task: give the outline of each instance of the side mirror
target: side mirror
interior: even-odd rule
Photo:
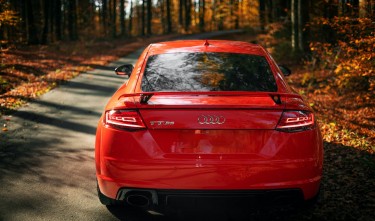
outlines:
[[[292,74],[292,71],[287,67],[283,65],[279,65],[279,69],[281,70],[284,75],[284,76],[288,76]]]
[[[115,69],[115,73],[118,75],[125,75],[130,76],[134,68],[135,67],[131,64],[125,64],[120,66],[116,68]]]

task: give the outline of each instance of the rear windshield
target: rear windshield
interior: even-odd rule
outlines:
[[[278,91],[274,77],[267,61],[263,56],[233,53],[194,53],[173,53],[154,55],[149,57],[146,65],[145,72],[142,79],[142,90],[146,92],[149,91],[260,91],[273,92]]]

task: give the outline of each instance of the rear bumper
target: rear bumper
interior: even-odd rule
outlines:
[[[313,160],[286,162],[287,161],[257,163],[241,164],[227,164],[213,165],[197,164],[191,165],[187,164],[183,165],[179,164],[152,164],[146,163],[141,164],[127,163],[111,160],[107,160],[105,173],[113,176],[97,175],[99,186],[103,194],[114,199],[119,199],[120,190],[126,187],[149,189],[156,189],[202,191],[269,191],[293,189],[300,191],[303,199],[307,200],[312,198],[318,193],[321,177],[321,168],[317,162]]]
[[[153,210],[165,212],[172,211],[177,211],[181,209],[186,210],[209,210],[234,207],[239,208],[255,208],[284,206],[297,204],[303,201],[303,192],[299,189],[266,190],[182,190],[150,189],[121,188],[118,193],[117,199],[127,205],[134,206],[149,210]],[[144,201],[127,201],[133,196],[141,196],[149,200]],[[140,202],[145,204],[139,205],[135,205],[131,202]]]
[[[96,143],[96,157],[97,178],[101,192],[106,196],[113,199],[117,199],[121,189],[126,187],[155,190],[180,190],[209,191],[261,191],[295,189],[301,191],[304,201],[313,198],[318,192],[322,174],[323,158],[323,148],[320,134],[318,130],[312,130],[296,133],[284,133],[272,130],[256,131],[237,131],[248,139],[242,146],[248,143],[253,150],[238,152],[234,151],[227,153],[221,149],[207,153],[175,153],[173,147],[166,144],[162,145],[157,143],[149,131],[128,132],[114,130],[110,128],[103,128]],[[165,136],[171,136],[171,131],[165,131]],[[262,141],[249,139],[254,137],[261,139]]]

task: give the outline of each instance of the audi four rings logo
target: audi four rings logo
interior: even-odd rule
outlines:
[[[224,124],[226,119],[225,118],[224,116],[218,115],[220,116],[214,115],[200,115],[198,118],[198,123],[201,124]]]

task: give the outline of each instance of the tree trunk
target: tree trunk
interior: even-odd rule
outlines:
[[[352,11],[352,16],[355,17],[359,17],[359,0],[353,0],[351,1]]]
[[[165,13],[165,6],[164,8],[165,1],[163,0],[159,0],[158,2],[158,6],[156,7],[160,8],[160,22],[162,29],[162,33],[167,33],[167,27],[166,27],[167,25]]]
[[[266,22],[266,5],[264,0],[259,0],[259,17],[261,29],[263,31],[265,30]]]
[[[272,15],[273,21],[280,21],[280,12],[282,8],[281,7],[280,0],[275,0],[273,1],[272,2]]]
[[[33,1],[31,0],[26,0],[27,16],[27,22],[28,32],[27,36],[28,44],[38,44],[39,42],[37,34],[37,29],[35,24],[34,13],[33,9],[34,9]]]
[[[50,3],[52,3],[48,0],[45,0],[44,3],[44,20],[43,18],[44,22],[42,37],[42,44],[47,44],[48,42],[49,29],[50,17],[50,11],[51,13],[50,7]]]
[[[76,0],[69,0],[68,5],[69,3],[69,7],[68,24],[68,28],[69,36],[70,40],[74,40],[73,41],[78,39],[77,28],[77,13],[76,4]]]
[[[185,4],[184,5],[185,0],[179,0],[179,26],[182,27],[183,27],[183,10],[184,12],[183,8]]]
[[[216,0],[215,2],[211,2],[211,7],[212,13],[211,20],[210,31],[215,30],[217,30],[216,19],[216,15],[217,11],[216,6]]]
[[[116,16],[117,18],[116,13],[117,15],[116,10],[117,2],[116,0],[112,0],[112,10],[111,17],[112,37],[115,38],[117,34],[116,23]]]
[[[266,25],[273,22],[273,4],[272,0],[267,0],[265,1],[266,9]]]
[[[296,52],[298,49],[298,1],[300,0],[291,0],[291,27],[292,25],[291,43],[293,51],[294,52]]]
[[[129,18],[128,31],[128,35],[131,36],[132,36],[132,31],[133,23],[132,25],[133,21],[133,2],[134,1],[130,0],[130,7]]]
[[[102,11],[101,15],[102,19],[102,23],[104,36],[107,36],[107,12],[108,14],[107,9],[107,0],[102,0]]]
[[[22,24],[21,22],[22,27],[21,27],[23,32],[21,36],[21,41],[24,42],[27,40],[27,15],[26,0],[22,0],[21,2],[20,0],[20,5]],[[0,30],[0,39],[2,39],[2,35],[1,37],[2,32]]]
[[[61,16],[62,16],[61,9],[61,0],[56,0],[55,9],[54,7],[55,21],[54,19],[55,25],[55,39],[58,41],[60,41],[62,38],[61,21],[62,23]]]
[[[218,5],[220,9],[219,11],[218,24],[218,30],[223,30],[224,28],[224,22],[223,11],[222,4],[224,4],[223,0],[218,0]]]
[[[145,17],[146,1],[144,0],[142,2],[142,26],[141,35],[144,36],[145,36]]]
[[[167,6],[166,4],[167,10],[166,8],[167,12],[167,33],[171,33],[172,31],[172,26],[171,13],[170,0],[166,0],[166,2]]]
[[[302,9],[301,0],[297,0],[298,2],[297,1],[298,7],[297,5],[297,10],[298,16],[297,14],[298,20],[297,24],[298,26],[298,44],[298,49],[299,51],[303,51],[304,50],[303,43],[303,24]]]
[[[142,13],[141,6],[138,5],[139,1],[140,0],[136,0],[135,3],[136,16],[137,20],[136,18],[137,24],[136,23],[137,27],[137,35],[141,35],[142,33]]]
[[[49,36],[50,40],[48,41],[53,42],[54,42],[55,38],[54,39],[55,35],[54,37],[55,29],[54,22],[55,18],[55,14],[53,12],[54,8],[55,10],[56,1],[51,1],[49,13],[50,16],[49,21]]]
[[[124,7],[125,2],[124,0],[120,0],[120,34],[121,36],[125,36],[126,34],[126,27],[125,18],[126,14],[125,9],[125,5]]]
[[[308,50],[308,45],[309,27],[305,25],[309,22],[309,8],[311,8],[311,5],[309,0],[298,0],[298,47],[299,51],[303,52],[307,52],[305,51]]]
[[[190,29],[191,19],[191,0],[185,0],[185,30],[187,33]]]
[[[152,35],[152,0],[147,0],[147,33],[148,35]]]
[[[230,3],[230,10],[231,24],[231,28],[238,29],[238,12],[237,14],[238,6],[238,1],[236,0],[231,0]]]
[[[375,14],[375,1],[373,0],[360,0],[362,1],[366,1],[365,7],[365,11],[366,15],[365,13],[364,17],[372,17],[374,20]]]
[[[205,31],[205,1],[203,0],[199,0],[199,23],[200,31],[203,32]]]
[[[234,9],[235,11],[235,29],[239,29],[240,28],[239,23],[240,15],[240,11],[239,7],[240,5],[238,1],[235,1]]]

